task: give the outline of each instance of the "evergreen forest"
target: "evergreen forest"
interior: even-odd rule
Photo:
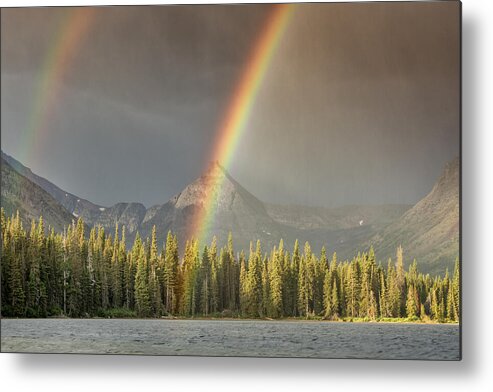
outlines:
[[[19,213],[9,217],[1,210],[1,307],[3,317],[50,317],[54,316],[81,317],[185,317],[292,318],[355,321],[390,321],[394,320],[448,322],[458,322],[460,313],[459,259],[455,261],[454,273],[434,277],[420,273],[415,259],[405,270],[402,247],[396,248],[396,257],[383,263],[377,262],[373,248],[356,255],[350,260],[338,260],[336,252],[329,256],[323,247],[319,255],[313,252],[308,242],[301,246],[297,241],[289,247],[281,241],[271,249],[263,249],[260,241],[250,244],[250,250],[235,252],[231,233],[225,246],[219,249],[215,238],[203,248],[193,239],[186,242],[181,257],[176,235],[169,231],[164,245],[157,244],[155,227],[150,238],[141,238],[138,233],[132,246],[127,246],[124,227],[116,226],[113,233],[108,233],[101,227],[93,227],[88,234],[82,218],[75,221],[62,234],[46,227],[42,217],[32,222],[29,229],[24,228]]]

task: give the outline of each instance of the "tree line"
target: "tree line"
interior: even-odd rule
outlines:
[[[258,318],[298,317],[303,318],[384,320],[399,318],[433,320],[440,322],[459,320],[459,262],[457,258],[453,274],[433,277],[419,273],[416,260],[405,271],[402,248],[398,247],[395,260],[389,259],[386,266],[376,262],[373,247],[349,260],[339,261],[335,252],[329,260],[325,248],[315,255],[307,241],[301,250],[297,240],[290,252],[282,241],[267,252],[263,252],[260,241],[250,245],[248,254],[243,251],[235,254],[231,233],[226,246],[218,249],[216,238],[201,250],[196,240],[187,240],[183,256],[179,255],[177,237],[170,231],[161,249],[157,244],[155,226],[150,238],[143,239],[137,234],[132,247],[127,251],[125,228],[116,226],[112,236],[101,227],[92,228],[87,237],[82,219],[72,223],[62,234],[46,228],[42,217],[32,223],[29,230],[25,231],[19,213],[8,218],[1,209],[1,233],[2,237],[1,272],[2,315],[9,317],[44,317],[62,315],[73,317],[102,317],[221,316]]]

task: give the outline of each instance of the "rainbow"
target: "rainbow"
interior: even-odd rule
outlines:
[[[26,163],[28,157],[31,157],[35,146],[39,151],[39,145],[48,130],[53,111],[60,97],[63,78],[69,69],[74,57],[94,18],[95,12],[95,7],[75,7],[68,10],[62,17],[59,25],[55,31],[52,41],[40,69],[32,106],[26,127],[21,135],[24,157],[22,157]]]
[[[261,86],[274,54],[287,26],[294,9],[295,4],[280,4],[275,6],[269,17],[263,30],[254,46],[245,68],[235,89],[224,119],[217,132],[215,146],[208,162],[218,162],[225,168],[229,167],[248,120],[258,92]],[[206,195],[203,207],[198,213],[192,225],[192,236],[197,239],[200,245],[204,245],[208,234],[208,229],[214,217],[214,201],[223,184],[213,184],[213,189],[206,190]]]

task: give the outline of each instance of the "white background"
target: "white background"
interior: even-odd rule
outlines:
[[[463,0],[463,7],[463,258],[463,360],[459,362],[390,361],[269,359],[154,357],[0,354],[0,388],[5,391],[43,391],[64,390],[88,392],[97,390],[122,391],[174,390],[227,391],[285,390],[289,391],[331,389],[378,391],[386,390],[413,391],[443,390],[452,391],[480,391],[493,390],[492,336],[493,332],[491,287],[493,283],[493,246],[491,246],[493,218],[493,188],[491,184],[493,164],[493,131],[491,117],[493,109],[492,83],[493,65],[493,2],[489,0]],[[42,5],[137,4],[165,3],[167,1],[118,1],[44,0],[28,1],[0,0],[0,6]],[[198,1],[181,1],[181,3],[201,3]]]

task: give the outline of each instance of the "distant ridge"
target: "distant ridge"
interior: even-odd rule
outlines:
[[[153,225],[157,228],[158,242],[163,245],[167,231],[171,230],[177,235],[182,249],[190,234],[190,227],[205,207],[208,191],[217,193],[212,206],[214,214],[207,232],[217,236],[219,245],[225,244],[228,234],[232,231],[235,249],[248,251],[250,242],[259,239],[265,247],[273,247],[282,238],[288,243],[309,241],[314,251],[318,253],[323,245],[329,253],[336,251],[340,259],[351,258],[357,251],[365,251],[373,244],[378,260],[385,262],[390,257],[394,258],[397,245],[403,245],[406,265],[416,257],[423,272],[443,273],[446,267],[450,269],[458,253],[459,235],[458,213],[459,209],[459,159],[450,162],[429,194],[415,205],[346,206],[335,208],[279,205],[264,203],[243,187],[217,162],[212,162],[204,173],[165,203],[146,208],[140,203],[118,203],[110,207],[100,206],[63,190],[47,180],[35,174],[13,158],[2,152],[2,205],[12,211],[17,208],[31,219],[42,214],[46,222],[59,229],[81,216],[89,226],[102,225],[107,232],[113,233],[116,224],[126,226],[127,245],[131,245],[138,231],[143,238],[150,236]],[[42,200],[37,202],[39,209],[32,206],[41,196]]]
[[[144,206],[140,203],[118,203],[110,207],[104,207],[93,203],[85,199],[63,190],[48,180],[35,174],[30,169],[2,151],[1,154],[2,160],[6,162],[18,173],[37,185],[49,194],[53,198],[67,211],[71,214],[71,219],[75,219],[82,218],[87,225],[91,226],[100,225],[104,227],[107,232],[113,232],[116,224],[126,225],[128,237],[132,239],[144,217],[146,210]]]

